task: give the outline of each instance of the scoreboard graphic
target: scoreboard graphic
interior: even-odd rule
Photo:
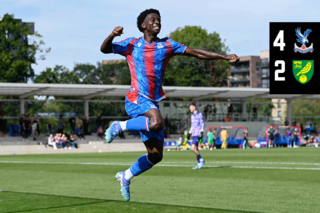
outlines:
[[[270,66],[270,75],[269,82],[270,88],[270,94],[320,94],[320,22],[270,22]]]

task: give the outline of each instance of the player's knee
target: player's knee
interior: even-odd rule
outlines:
[[[154,164],[156,164],[160,162],[163,158],[163,154],[158,152],[154,153],[149,153],[148,155],[148,159]]]
[[[149,127],[150,131],[160,131],[164,129],[164,123],[160,117],[160,119],[158,118],[154,118],[150,119]]]

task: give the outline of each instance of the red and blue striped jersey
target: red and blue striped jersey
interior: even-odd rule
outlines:
[[[165,70],[170,58],[176,55],[182,55],[187,47],[169,38],[159,39],[153,43],[148,43],[142,37],[138,38],[128,38],[120,42],[113,42],[112,47],[114,52],[126,57],[130,69],[131,75],[131,85],[130,92],[133,91],[139,93],[144,96],[154,101],[159,101],[166,97],[162,88],[162,83],[165,72]]]

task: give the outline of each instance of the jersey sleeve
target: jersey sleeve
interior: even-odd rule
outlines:
[[[172,54],[175,55],[182,55],[185,51],[187,48],[188,47],[183,44],[181,44],[169,38],[168,40],[172,46]]]
[[[200,124],[201,128],[205,129],[204,128],[204,122],[203,118],[202,113],[199,113]]]
[[[125,56],[129,55],[130,53],[131,55],[130,51],[128,51],[130,45],[134,45],[130,42],[136,38],[132,37],[130,38],[128,38],[119,42],[113,42],[112,45],[113,51],[115,54],[119,54]]]

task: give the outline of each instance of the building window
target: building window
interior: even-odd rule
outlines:
[[[262,79],[262,87],[265,88],[269,88],[269,79]]]
[[[278,112],[278,117],[281,118],[282,117],[282,113],[280,109]]]
[[[279,98],[278,102],[277,106],[278,104],[278,108],[281,108],[281,100]]]

